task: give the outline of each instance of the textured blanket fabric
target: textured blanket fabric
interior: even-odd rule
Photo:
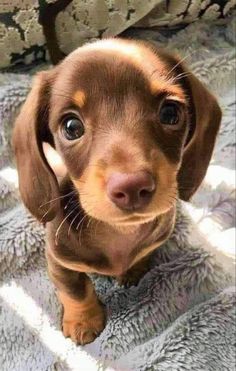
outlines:
[[[77,347],[68,339],[64,339],[60,329],[61,308],[57,301],[53,287],[47,276],[44,255],[44,230],[27,212],[19,200],[17,189],[17,178],[11,156],[10,136],[13,120],[28,91],[32,77],[27,75],[0,74],[0,156],[0,273],[1,277],[0,296],[0,362],[2,371],[61,370],[155,370],[233,371],[235,367],[235,289],[231,275],[234,270],[233,261],[235,226],[235,134],[235,89],[235,61],[234,18],[220,25],[209,25],[199,22],[191,25],[174,35],[161,35],[154,32],[135,30],[135,36],[151,39],[171,50],[179,51],[194,72],[218,96],[223,112],[223,121],[213,158],[204,183],[190,204],[179,204],[176,226],[170,240],[157,250],[153,257],[151,270],[144,276],[136,287],[121,288],[112,278],[92,275],[98,295],[106,306],[107,314],[107,326],[95,342],[84,347]]]

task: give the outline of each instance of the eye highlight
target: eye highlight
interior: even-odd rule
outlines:
[[[178,125],[178,124],[180,120],[180,109],[178,103],[174,101],[168,100],[166,100],[162,105],[160,109],[159,114],[160,123],[163,125],[167,125],[171,127],[174,126]]]
[[[84,134],[85,131],[84,126],[81,120],[78,118],[74,116],[67,116],[63,121],[62,123],[61,130],[64,137],[68,140],[75,140],[81,138]]]

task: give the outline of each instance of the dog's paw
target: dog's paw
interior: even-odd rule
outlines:
[[[91,313],[89,310],[88,313],[78,313],[78,319],[71,319],[63,317],[62,326],[62,330],[65,337],[69,337],[78,345],[84,345],[93,342],[97,336],[101,333],[105,326],[105,314],[104,310],[101,305],[97,305],[99,306]]]

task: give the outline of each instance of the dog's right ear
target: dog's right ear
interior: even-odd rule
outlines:
[[[53,219],[55,215],[58,205],[58,200],[54,200],[58,197],[58,184],[56,178],[45,157],[42,146],[43,142],[47,142],[53,145],[53,138],[48,126],[50,93],[52,82],[52,71],[38,73],[34,81],[32,88],[16,120],[13,135],[13,146],[15,154],[19,176],[19,187],[22,198],[25,205],[34,216],[40,221],[44,223]]]

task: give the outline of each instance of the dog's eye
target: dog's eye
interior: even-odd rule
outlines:
[[[161,124],[166,125],[171,125],[169,126],[177,125],[179,122],[180,115],[179,114],[179,108],[176,102],[170,101],[166,101],[162,106],[159,113],[159,116]]]
[[[62,127],[62,131],[64,136],[69,140],[75,140],[83,136],[84,132],[84,126],[81,120],[75,117],[67,117],[63,122]]]

